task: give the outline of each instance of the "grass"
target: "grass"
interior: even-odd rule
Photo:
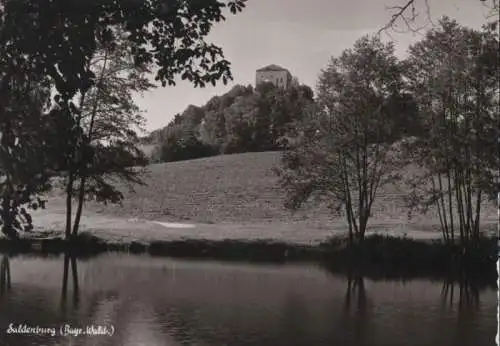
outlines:
[[[310,206],[293,214],[283,206],[285,195],[279,185],[279,181],[273,169],[280,166],[280,152],[264,152],[227,155],[177,162],[150,165],[144,180],[148,186],[137,186],[134,193],[124,190],[125,199],[122,206],[90,204],[86,207],[95,212],[130,218],[134,217],[152,220],[160,220],[176,222],[187,221],[211,224],[226,222],[248,223],[257,222],[302,222],[326,225],[333,221],[330,211],[323,205],[316,207]],[[407,222],[407,210],[404,204],[404,197],[407,193],[407,188],[399,186],[387,186],[382,189],[373,206],[373,222],[394,222],[403,223]],[[422,226],[430,220],[434,223],[439,222],[432,209],[428,215],[413,218],[411,222]],[[484,215],[496,215],[496,210],[484,204]],[[415,168],[409,168],[407,174],[415,174]],[[344,221],[337,214],[333,219]]]
[[[126,194],[123,207],[113,206],[103,208],[102,212],[120,216],[124,215],[152,219],[167,219],[175,221],[194,221],[204,223],[215,223],[227,221],[280,220],[290,220],[289,212],[282,207],[282,197],[277,178],[271,169],[279,164],[279,153],[250,153],[237,155],[229,155],[163,164],[155,164],[148,167],[149,173],[144,180],[149,184],[144,187],[137,187],[134,194]]]
[[[363,243],[351,249],[347,248],[343,242],[336,239],[323,244],[327,254],[326,265],[331,271],[343,271],[347,268],[355,272],[369,273],[373,278],[400,279],[418,277],[437,278],[435,279],[450,278],[459,281],[464,275],[474,280],[485,283],[492,283],[497,281],[496,264],[498,257],[496,238],[483,238],[477,247],[464,250],[457,244],[453,245],[445,244],[440,241],[418,241],[406,238],[375,235],[366,238]]]

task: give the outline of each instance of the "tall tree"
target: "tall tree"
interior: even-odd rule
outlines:
[[[421,166],[424,173],[418,177],[412,183],[411,205],[424,213],[430,205],[436,207],[440,220],[444,241],[454,242],[457,232],[463,245],[472,241],[476,244],[480,234],[480,219],[481,207],[484,197],[494,198],[497,191],[495,184],[500,169],[497,144],[499,115],[498,111],[499,79],[498,38],[487,29],[478,31],[460,26],[457,22],[445,17],[439,22],[439,27],[428,32],[425,39],[411,47],[406,70],[410,84],[429,131],[418,141],[414,143],[415,162]]]
[[[391,116],[388,101],[393,95],[398,95],[402,87],[401,68],[394,54],[393,44],[383,44],[379,39],[366,36],[356,42],[353,49],[346,50],[337,58],[333,58],[327,68],[321,72],[317,90],[317,104],[298,126],[289,140],[289,145],[283,156],[283,168],[280,173],[282,183],[287,192],[286,206],[293,209],[300,207],[312,197],[327,198],[330,206],[334,212],[344,206],[349,232],[349,242],[363,241],[371,213],[371,209],[380,187],[397,179],[401,161],[399,157],[398,146],[390,142]]]
[[[79,169],[74,149],[88,142],[77,119],[82,112],[77,97],[85,94],[99,82],[90,62],[100,46],[112,45],[117,40],[113,28],[122,27],[131,51],[131,55],[136,66],[157,66],[156,79],[163,85],[174,85],[177,76],[201,87],[221,80],[225,83],[232,78],[229,62],[225,59],[221,48],[208,42],[206,37],[215,23],[225,20],[224,13],[227,9],[233,14],[243,10],[246,0],[209,0],[205,1],[183,0],[125,0],[121,1],[109,0],[81,1],[65,0],[13,0],[0,3],[0,76],[21,66],[25,81],[33,74],[44,80],[48,80],[54,87],[56,108],[49,114],[61,116],[55,123],[66,124],[56,136],[62,146],[59,153],[66,156],[62,165],[71,171]],[[33,138],[23,131],[22,122],[12,122],[9,129],[14,143],[24,142],[19,147],[28,148]],[[8,176],[15,176],[14,165],[4,165]],[[15,165],[27,164],[20,157],[12,156]],[[36,180],[30,180],[22,184],[40,185]]]
[[[64,154],[60,150],[56,151],[59,139],[53,135],[63,119],[56,123],[54,116],[57,110],[47,113],[47,109],[50,103],[50,85],[47,80],[31,73],[26,73],[27,67],[21,64],[14,64],[10,66],[0,57],[0,64],[3,68],[0,74],[0,209],[0,223],[3,233],[12,238],[18,238],[18,231],[25,230],[25,227],[31,227],[31,218],[25,208],[32,206],[38,206],[36,195],[46,189],[51,169],[57,169],[57,163],[62,164]],[[27,224],[23,225],[20,219],[24,219]]]
[[[113,29],[115,40],[112,44],[100,45],[89,63],[91,69],[97,77],[98,82],[86,91],[80,93],[79,108],[75,121],[81,132],[81,141],[74,146],[73,157],[74,163],[68,166],[68,174],[66,186],[67,203],[66,208],[66,237],[77,235],[85,197],[91,197],[103,202],[120,202],[123,196],[105,177],[114,176],[128,183],[141,183],[140,170],[133,167],[147,164],[146,159],[136,145],[138,141],[137,131],[142,129],[145,120],[139,108],[133,101],[133,92],[141,93],[155,86],[147,78],[150,71],[147,65],[134,63],[131,53],[133,47],[119,26]],[[72,197],[76,197],[78,202],[74,220],[72,224]],[[78,189],[74,191],[76,179],[79,181]]]

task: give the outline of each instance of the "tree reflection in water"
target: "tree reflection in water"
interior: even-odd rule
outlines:
[[[442,287],[441,294],[441,304],[443,308],[447,306],[451,309],[453,307],[456,299],[454,298],[458,298],[458,308],[459,312],[465,308],[478,308],[480,301],[480,287],[466,278],[462,278],[458,283],[451,280],[445,280]],[[456,288],[458,288],[458,297],[456,295],[457,293]]]
[[[11,281],[10,264],[9,259],[7,255],[3,255],[0,266],[0,295],[2,295],[3,296],[6,291],[11,289]]]
[[[73,308],[76,309],[78,308],[80,302],[79,295],[78,275],[77,268],[77,260],[75,256],[68,253],[65,253],[64,257],[63,278],[61,296],[61,309],[64,313],[66,310],[68,286],[69,272],[69,267],[71,266],[73,292],[72,298]]]
[[[471,339],[471,335],[467,331],[471,324],[475,322],[480,309],[480,288],[475,282],[471,281],[466,277],[461,277],[458,283],[452,280],[444,280],[441,295],[441,306],[443,310],[454,310],[456,307],[457,321],[456,319],[457,326],[455,329],[456,332],[454,336],[456,344],[475,344],[474,340]]]
[[[344,330],[352,330],[353,332],[350,338],[354,338],[354,340],[344,340],[348,343],[355,342],[356,345],[365,345],[367,341],[365,338],[369,333],[368,329],[367,331],[369,319],[368,315],[369,311],[369,300],[367,297],[365,286],[365,279],[361,274],[350,271],[347,274],[347,287],[342,310],[341,318],[343,322],[348,324],[347,326],[343,326]],[[354,324],[351,329],[350,322],[351,320]]]

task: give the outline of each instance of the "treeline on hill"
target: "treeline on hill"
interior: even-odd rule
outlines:
[[[191,105],[181,114],[177,114],[170,124],[162,129],[154,131],[146,140],[156,145],[151,156],[153,162],[170,162],[225,154],[282,150],[285,136],[305,115],[315,102],[312,89],[306,85],[300,85],[284,89],[275,86],[271,83],[263,83],[256,87],[237,85],[224,95],[214,97],[201,107]],[[411,94],[402,94],[393,97],[389,103],[392,120],[391,136],[418,135],[423,129],[418,119],[416,107]]]
[[[276,150],[279,146],[279,138],[284,135],[288,128],[300,115],[302,110],[313,103],[313,91],[307,86],[303,85],[287,89],[276,88],[271,84],[261,84],[256,87],[237,85],[224,95],[214,97],[201,107],[191,105],[181,114],[177,114],[171,122],[164,128],[151,133],[150,139],[156,146],[152,154],[153,161],[169,162],[224,154]]]

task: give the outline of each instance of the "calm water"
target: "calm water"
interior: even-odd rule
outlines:
[[[182,261],[134,256],[105,255],[94,259],[78,261],[73,272],[70,260],[68,266],[67,294],[63,294],[64,258],[16,257],[2,260],[3,273],[10,269],[11,286],[3,285],[0,301],[0,345],[115,345],[126,346],[151,345],[256,346],[373,345],[388,346],[395,345],[436,346],[495,345],[497,293],[493,290],[486,290],[474,297],[463,290],[460,298],[460,289],[429,281],[395,282],[376,282],[359,278],[350,282],[311,265],[265,266],[192,261]],[[6,333],[11,322],[15,328],[22,323],[28,327],[53,328],[59,335],[61,326],[67,324],[74,328],[85,328],[90,325],[114,328],[114,335],[72,336],[14,335]],[[72,272],[76,274],[78,289],[74,295]]]

